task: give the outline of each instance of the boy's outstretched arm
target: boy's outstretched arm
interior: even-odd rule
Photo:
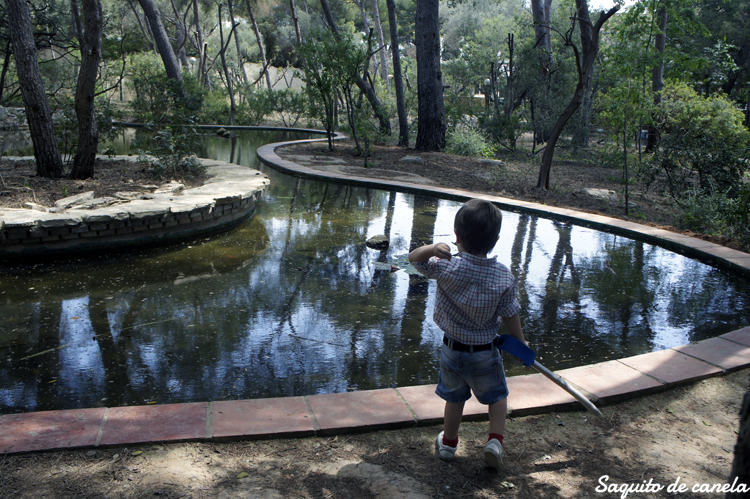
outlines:
[[[443,259],[451,259],[450,247],[445,243],[436,243],[434,244],[426,245],[416,248],[410,253],[408,258],[411,263],[418,262],[424,262],[428,260],[433,256]]]
[[[522,329],[519,315],[517,314],[510,317],[502,318],[502,319],[508,331],[508,333],[523,343],[523,344],[528,345],[527,341],[525,339]]]

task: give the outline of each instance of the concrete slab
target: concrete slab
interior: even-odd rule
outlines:
[[[95,445],[107,408],[94,408],[88,409],[36,412],[32,413],[3,415],[0,419],[0,454],[8,453],[84,447]]]
[[[286,398],[213,402],[212,407],[213,437],[218,438],[241,436],[262,436],[267,437],[312,435],[314,431],[313,419],[310,415],[303,397],[290,397]]]
[[[509,392],[508,405],[514,416],[537,413],[547,408],[554,410],[561,410],[571,408],[577,403],[575,398],[541,374],[529,374],[531,375],[514,376],[507,379]]]
[[[722,369],[674,350],[669,349],[622,359],[620,362],[641,372],[652,376],[665,383],[681,383],[698,380],[722,372]]]
[[[562,378],[574,384],[605,402],[614,402],[637,394],[642,395],[661,390],[665,385],[617,361],[608,361],[603,363],[564,370],[557,372]]]
[[[428,424],[435,424],[443,421],[445,404],[444,400],[439,397],[435,394],[435,389],[437,385],[436,384],[426,385],[396,388],[398,392],[403,398],[409,407],[416,414],[419,419],[419,423]],[[487,405],[481,404],[473,395],[466,403],[464,407],[464,416],[465,420],[487,419]]]
[[[718,366],[726,370],[733,370],[744,366],[750,363],[750,347],[740,346],[736,343],[719,337],[715,337],[695,343],[680,346],[673,349],[675,350]]]
[[[427,385],[400,387],[396,389],[409,407],[417,416],[420,422],[432,424],[443,420],[444,414],[444,401],[435,394],[436,384]]]
[[[112,445],[130,443],[189,440],[207,437],[207,402],[195,403],[173,404],[143,406],[119,407],[110,409],[101,440],[99,445]]]
[[[743,345],[750,346],[750,326],[742,329],[737,330],[718,336],[721,338],[739,343]]]
[[[343,432],[355,428],[366,430],[371,430],[377,428],[391,428],[408,426],[415,423],[413,416],[393,389],[381,389],[377,390],[320,395],[313,395],[306,397],[322,432],[327,433]]]

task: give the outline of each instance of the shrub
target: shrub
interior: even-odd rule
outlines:
[[[686,229],[719,237],[724,236],[737,240],[745,248],[750,248],[750,186],[745,185],[738,196],[731,198],[719,193],[713,192],[708,194],[700,190],[693,190],[683,197],[681,204],[682,210],[677,221],[677,226],[682,229]]]
[[[229,123],[230,113],[230,107],[227,95],[224,91],[212,91],[206,93],[203,100],[203,104],[197,118],[200,123],[205,124],[215,124],[219,125]],[[240,113],[238,107],[238,118]]]
[[[695,187],[708,196],[713,192],[724,192],[730,197],[735,197],[741,185],[741,180],[748,168],[747,158],[750,153],[750,133],[743,125],[743,115],[728,98],[722,95],[707,97],[701,96],[685,84],[669,82],[663,92],[663,101],[657,112],[656,122],[661,138],[658,149],[649,160],[645,161],[642,173],[652,180],[658,170],[665,174],[670,193],[675,197],[679,197]]]
[[[162,178],[170,176],[202,177],[205,173],[205,168],[194,153],[194,143],[197,132],[189,127],[179,126],[175,127],[165,127],[158,130],[141,130],[132,143],[139,155],[139,160],[150,164],[150,173],[157,178]]]
[[[132,84],[136,93],[132,106],[136,119],[146,125],[144,130],[139,130],[133,142],[133,147],[144,160],[149,154],[155,158],[152,164],[152,173],[160,177],[166,175],[202,175],[202,169],[195,155],[199,142],[198,138],[199,134],[195,126],[203,100],[204,93],[193,76],[185,73],[183,84],[167,77],[162,63],[158,57],[152,54],[141,54],[133,57],[132,70]]]
[[[448,132],[446,139],[446,148],[449,153],[465,156],[488,158],[493,157],[496,151],[496,147],[488,143],[487,139],[478,131],[472,128],[464,126],[459,126]]]

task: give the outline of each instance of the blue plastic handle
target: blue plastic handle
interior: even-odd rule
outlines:
[[[533,350],[513,336],[505,334],[495,339],[494,343],[497,348],[513,355],[521,361],[525,366],[532,366],[534,363],[536,358],[536,354]]]

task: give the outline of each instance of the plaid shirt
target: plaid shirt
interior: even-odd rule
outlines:
[[[520,311],[520,306],[516,298],[516,280],[507,267],[496,261],[496,257],[488,258],[477,257],[467,253],[459,253],[458,257],[447,260],[434,257],[425,262],[414,262],[414,267],[427,277],[437,279],[437,290],[433,319],[449,338],[470,345],[479,345],[491,342],[497,334],[501,318],[512,317]]]

